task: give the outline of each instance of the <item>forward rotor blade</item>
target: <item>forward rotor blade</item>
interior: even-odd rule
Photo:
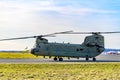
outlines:
[[[73,32],[72,29],[71,31],[67,31],[61,32],[53,33],[56,34],[60,34],[69,33]]]
[[[73,32],[74,31],[66,31],[62,32],[58,32],[50,34],[44,35],[33,36],[25,37],[12,38],[4,39],[0,39],[0,41],[12,40],[25,39],[31,38],[35,38],[40,37],[38,38],[47,37],[55,37],[56,34],[61,34]]]
[[[70,32],[68,33],[61,33],[64,34],[92,34],[92,32]]]
[[[66,31],[62,32],[58,32],[50,34],[42,35],[42,37],[48,37],[51,36],[49,37],[54,36],[57,34],[65,34],[73,32],[74,31]]]
[[[0,41],[12,40],[23,39],[34,38],[36,38],[36,36],[31,36],[29,37],[25,37],[13,38],[4,39],[0,39]]]

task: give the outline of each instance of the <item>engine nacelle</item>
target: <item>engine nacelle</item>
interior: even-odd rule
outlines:
[[[87,36],[85,39],[84,43],[82,43],[86,46],[90,47],[99,46],[104,47],[104,37],[101,35],[95,35],[95,34],[91,36]]]

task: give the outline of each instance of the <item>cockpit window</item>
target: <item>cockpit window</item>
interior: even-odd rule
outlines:
[[[40,48],[41,47],[40,44],[36,44],[35,47]]]

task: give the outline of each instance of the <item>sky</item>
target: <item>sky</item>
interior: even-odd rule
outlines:
[[[8,38],[21,37],[27,36],[42,35],[57,32],[73,30],[73,31],[86,32],[94,32],[99,31],[97,32],[106,31],[120,31],[120,0],[0,0],[0,39]],[[29,49],[33,47],[35,42],[35,39],[27,39],[23,40],[3,41],[0,42],[0,50],[23,50],[27,47]],[[76,44],[80,44],[83,42],[86,35],[58,35],[55,37],[51,38],[47,37],[47,39],[51,42],[57,42],[61,43],[65,42],[66,43],[68,42]],[[105,47],[108,48],[115,48],[120,49],[120,34],[105,34]]]

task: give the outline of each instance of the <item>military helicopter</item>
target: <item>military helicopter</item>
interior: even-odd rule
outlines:
[[[63,61],[63,57],[68,57],[69,60],[71,57],[78,58],[78,59],[81,58],[85,58],[87,62],[90,59],[88,58],[92,58],[93,61],[96,61],[96,58],[95,57],[99,55],[103,52],[105,48],[104,47],[104,36],[100,35],[103,34],[119,33],[120,33],[119,31],[115,32],[77,32],[69,31],[66,31],[62,32],[58,32],[50,34],[42,35],[35,36],[23,37],[14,38],[2,39],[0,41],[12,40],[25,39],[32,38],[36,38],[36,42],[34,47],[32,48],[30,52],[31,52],[31,54],[38,56],[49,56],[50,59],[53,55],[54,59],[54,61],[60,60],[58,61]],[[48,40],[44,37],[56,37],[54,36],[59,34],[92,34],[90,35],[85,37],[85,38],[82,44],[78,44],[62,43],[56,43],[48,42]]]

